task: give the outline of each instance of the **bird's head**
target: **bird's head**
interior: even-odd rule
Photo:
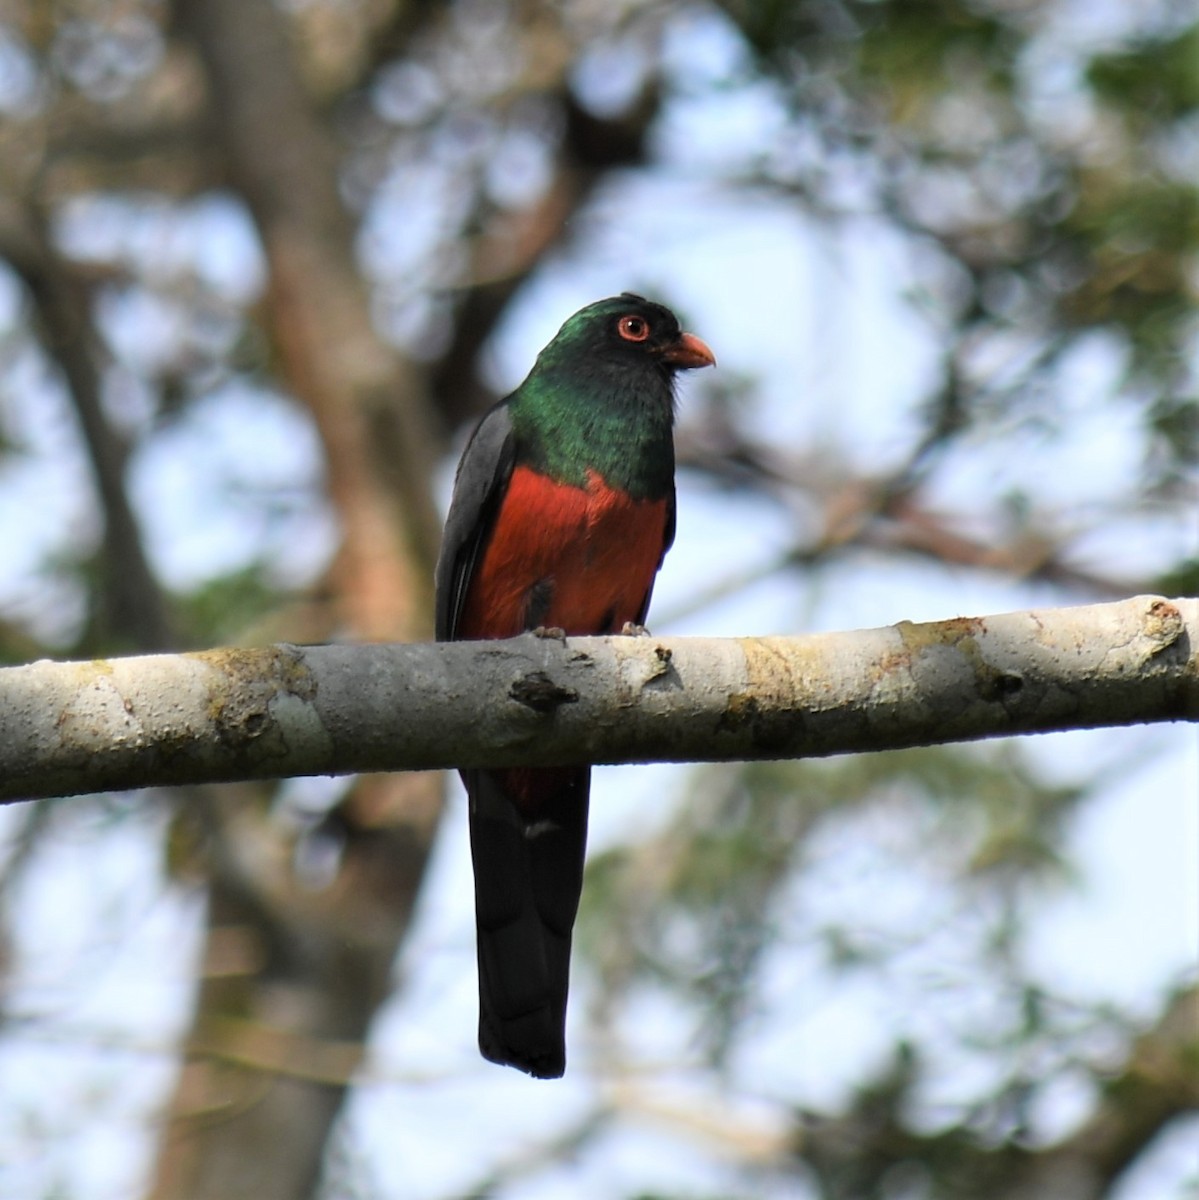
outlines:
[[[567,361],[600,361],[625,364],[633,368],[653,367],[670,375],[681,369],[692,369],[715,365],[715,356],[707,345],[695,335],[681,330],[678,320],[668,308],[635,294],[626,292],[588,305],[569,318],[543,352],[542,358],[557,365]]]

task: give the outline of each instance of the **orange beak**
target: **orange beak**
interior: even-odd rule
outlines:
[[[692,369],[716,365],[716,357],[705,342],[693,334],[684,332],[680,334],[678,340],[662,350],[661,357],[667,362],[679,368]]]

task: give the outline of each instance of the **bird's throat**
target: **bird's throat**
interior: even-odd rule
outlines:
[[[589,377],[586,381],[531,376],[512,399],[511,414],[518,445],[517,461],[560,483],[585,490],[597,475],[607,487],[639,501],[660,500],[671,494],[674,480],[673,391],[670,380],[654,373],[635,387],[620,378]]]

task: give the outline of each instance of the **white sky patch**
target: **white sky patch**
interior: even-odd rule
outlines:
[[[169,587],[188,588],[219,573],[231,571],[265,559],[293,585],[311,577],[332,556],[336,535],[333,515],[320,491],[324,461],[309,417],[291,402],[268,392],[229,387],[192,406],[180,421],[147,442],[130,467],[130,489],[142,517],[144,533],[152,556]]]

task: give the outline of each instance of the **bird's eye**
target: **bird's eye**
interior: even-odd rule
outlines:
[[[619,334],[623,339],[633,342],[644,342],[648,337],[650,332],[649,323],[645,318],[635,315],[626,315],[619,320],[617,328]]]

